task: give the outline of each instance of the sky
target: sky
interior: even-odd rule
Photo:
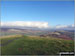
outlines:
[[[1,4],[1,22],[4,22],[2,23],[7,22],[13,22],[11,23],[16,22],[24,24],[27,24],[32,23],[30,25],[34,24],[33,25],[35,24],[37,27],[37,25],[41,25],[41,24],[46,25],[47,28],[49,24],[49,26],[64,25],[70,25],[74,24],[74,2],[72,1],[2,1]],[[22,21],[25,22],[27,23],[22,23]],[[39,23],[40,21],[40,24],[37,24]]]

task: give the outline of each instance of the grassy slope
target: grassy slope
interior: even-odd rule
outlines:
[[[45,55],[49,54],[51,55],[52,54],[59,54],[59,52],[64,51],[68,51],[66,52],[71,51],[75,50],[74,49],[74,45],[73,41],[69,40],[65,40],[54,38],[46,38],[34,37],[30,37],[24,36],[20,38],[16,40],[15,40],[9,44],[5,46],[2,46],[1,48],[2,54],[9,55],[17,55],[21,54],[26,55],[26,54],[31,55],[36,54],[34,55],[39,54],[37,55],[41,54],[40,55],[42,54],[44,55],[47,54]]]
[[[20,38],[21,37],[23,36],[21,35],[11,35],[9,36],[4,36],[0,37],[1,40],[0,43],[2,45],[6,44],[7,46],[8,43]]]

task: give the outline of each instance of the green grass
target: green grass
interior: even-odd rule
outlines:
[[[22,37],[22,35],[12,35],[8,36],[1,36],[0,39],[1,39],[0,44],[4,44],[8,42],[10,40],[14,40],[18,38]]]
[[[66,40],[54,38],[45,38],[35,37],[31,36],[33,37],[23,36],[22,37],[16,40],[15,40],[7,45],[1,47],[1,53],[4,55],[46,55],[59,54],[61,52],[65,51],[66,52],[70,52],[74,51],[74,42],[71,40]]]

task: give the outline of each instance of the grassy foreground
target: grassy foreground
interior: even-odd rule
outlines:
[[[1,54],[4,55],[50,55],[54,54],[52,55],[56,54],[55,55],[60,53],[61,52],[70,52],[74,51],[74,42],[71,40],[66,40],[55,38],[45,38],[35,37],[31,36],[33,37],[24,36],[20,36],[20,38],[19,38],[4,46],[1,46]],[[3,44],[7,42],[7,41],[15,38],[15,37],[11,38],[5,38],[1,39],[1,44]],[[16,38],[17,38],[17,37],[16,36]]]

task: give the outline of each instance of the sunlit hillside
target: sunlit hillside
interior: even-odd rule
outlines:
[[[71,40],[66,40],[55,38],[49,37],[45,38],[36,36],[23,36],[21,35],[17,36],[17,35],[13,37],[14,36],[12,36],[4,38],[1,38],[1,47],[2,55],[20,55],[18,54],[27,55],[50,55],[54,54],[52,55],[58,54],[59,54],[59,53],[64,51],[65,52],[73,52],[74,50],[74,44],[73,46],[74,42]]]

